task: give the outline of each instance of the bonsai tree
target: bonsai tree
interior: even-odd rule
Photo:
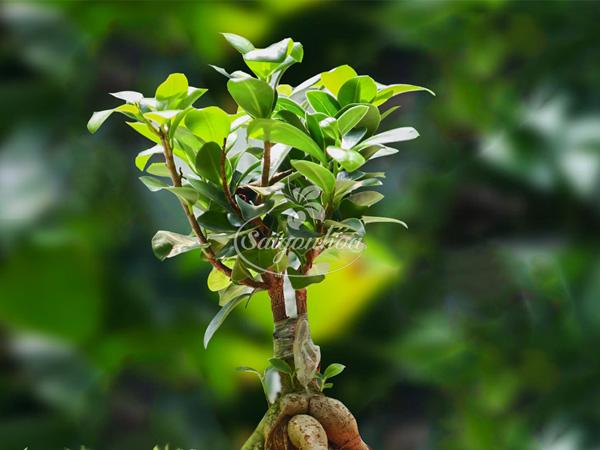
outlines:
[[[347,262],[347,253],[361,251],[365,225],[375,222],[402,222],[394,218],[367,216],[368,208],[384,197],[371,189],[382,184],[383,173],[363,170],[368,161],[398,152],[387,145],[413,139],[419,135],[411,126],[378,133],[381,122],[398,107],[390,108],[381,114],[379,107],[392,97],[409,92],[430,90],[409,84],[383,85],[345,65],[319,74],[294,87],[280,83],[286,70],[303,59],[303,45],[288,38],[261,49],[239,35],[224,34],[225,39],[240,53],[251,73],[212,67],[227,78],[227,89],[238,107],[232,114],[216,106],[197,108],[193,105],[207,90],[189,86],[185,74],[171,73],[151,98],[130,90],[111,94],[125,103],[112,109],[93,113],[87,127],[93,134],[114,111],[127,116],[129,126],[155,144],[137,155],[135,165],[146,174],[139,178],[151,192],[165,190],[177,196],[192,232],[188,235],[159,230],[151,241],[154,252],[161,260],[195,250],[214,267],[208,278],[209,289],[218,292],[221,309],[206,329],[205,346],[231,311],[260,291],[268,291],[274,324],[274,354],[264,374],[249,368],[240,368],[259,375],[271,406],[242,449],[368,450],[359,433],[355,418],[341,402],[323,395],[323,391],[331,386],[329,379],[339,374],[345,367],[334,363],[322,371],[319,347],[312,342],[307,316],[307,285],[322,282],[336,257]]]

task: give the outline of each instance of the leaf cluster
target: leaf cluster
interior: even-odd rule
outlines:
[[[296,290],[321,280],[324,276],[310,276],[312,264],[320,249],[255,248],[240,251],[239,240],[244,236],[324,236],[329,230],[365,234],[364,225],[375,222],[402,222],[397,219],[369,216],[367,211],[384,196],[372,189],[382,184],[384,174],[365,171],[364,166],[373,159],[391,155],[399,151],[388,145],[414,139],[419,135],[412,126],[377,132],[383,121],[395,108],[381,112],[381,106],[391,98],[409,92],[430,91],[423,87],[405,84],[384,85],[346,65],[318,74],[295,87],[280,82],[288,68],[303,60],[303,45],[288,38],[264,48],[258,48],[241,36],[225,33],[224,37],[240,54],[250,73],[240,70],[230,73],[219,67],[212,67],[227,78],[227,89],[238,106],[232,114],[216,106],[196,107],[196,103],[207,90],[190,86],[187,77],[180,73],[172,73],[158,87],[152,97],[131,91],[113,93],[123,104],[115,108],[93,113],[87,127],[93,134],[114,113],[125,115],[128,125],[151,142],[152,146],[136,155],[135,165],[143,173],[140,179],[151,192],[166,191],[178,197],[195,232],[190,236],[161,230],[152,239],[153,252],[161,260],[198,249],[215,266],[208,279],[208,287],[219,294],[221,309],[207,330],[205,345],[230,312],[257,291],[268,288],[271,275],[307,275],[290,277]],[[321,209],[320,215],[310,210],[316,203]],[[297,193],[312,192],[310,200]]]

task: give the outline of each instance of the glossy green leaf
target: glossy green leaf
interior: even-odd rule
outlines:
[[[381,120],[381,115],[377,107],[376,107],[371,104],[365,104],[361,105],[357,104],[351,104],[347,105],[340,110],[337,115],[338,119],[347,111],[351,108],[358,106],[367,106],[368,110],[361,120],[354,126],[355,129],[359,129],[364,128],[367,130],[365,136],[368,137],[375,133],[379,127]]]
[[[231,33],[221,33],[230,45],[243,55],[251,51],[255,48],[253,44],[247,39],[241,36]]]
[[[195,169],[198,174],[207,180],[208,180],[219,185],[221,184],[221,172],[220,174],[221,159],[223,151],[219,144],[212,142],[207,142],[197,151],[195,162]],[[231,167],[229,161],[225,159],[226,176],[229,177],[231,173]]]
[[[343,84],[349,80],[357,76],[356,71],[351,67],[347,65],[344,65],[336,67],[328,72],[323,72],[321,75],[321,79],[325,87],[335,96],[337,96],[340,89]]]
[[[236,227],[235,227],[229,222],[227,218],[227,214],[222,212],[210,210],[205,212],[201,215],[197,217],[198,223],[203,227],[213,231],[220,232],[231,232],[236,231]]]
[[[279,96],[277,102],[275,109],[278,110],[287,110],[301,117],[304,117],[305,111],[302,106],[297,103],[293,100],[287,97]]]
[[[267,201],[258,205],[254,205],[244,201],[240,197],[236,196],[235,200],[241,210],[242,216],[245,221],[249,221],[256,218],[268,213],[272,209],[273,205],[273,201]]]
[[[318,164],[309,161],[295,160],[291,162],[292,166],[296,169],[311,182],[320,188],[323,192],[324,199],[327,201],[333,193],[335,188],[335,177],[328,169]]]
[[[254,118],[269,118],[274,107],[275,95],[275,91],[265,81],[253,78],[240,78],[238,79],[230,79],[227,84],[228,91],[239,106],[250,115]]]
[[[370,160],[386,156],[389,156],[398,153],[398,150],[381,144],[375,144],[377,145],[372,145],[365,148],[359,145],[361,155],[367,160]]]
[[[367,105],[357,105],[351,107],[342,113],[337,119],[339,128],[341,134],[344,135],[352,130],[363,118],[367,113],[369,109]]]
[[[253,294],[254,288],[248,286],[236,284],[230,284],[224,289],[219,292],[219,305],[224,306],[233,300],[241,296]],[[234,263],[233,270],[235,271],[236,266]],[[237,281],[236,280],[232,278],[233,281]],[[238,281],[242,279],[241,277]]]
[[[87,124],[87,128],[90,133],[95,133],[107,119],[111,116],[115,109],[110,109],[108,110],[98,111],[93,113]]]
[[[346,366],[338,363],[333,363],[327,367],[323,374],[323,378],[325,379],[329,379],[334,377],[340,374],[345,370]]]
[[[377,87],[375,82],[370,76],[357,76],[345,82],[341,87],[337,95],[337,98],[341,106],[345,106],[354,103],[369,103],[374,99],[377,93]]]
[[[205,332],[203,342],[206,349],[210,341],[216,332],[218,330],[225,320],[234,309],[249,297],[252,294],[245,294],[232,300],[225,304],[214,317],[209,324]]]
[[[221,271],[214,266],[207,279],[207,285],[209,289],[214,292],[220,291],[228,287],[232,283],[229,277]]]
[[[151,192],[156,192],[161,190],[165,190],[174,194],[183,201],[193,204],[198,200],[198,195],[196,191],[192,188],[188,186],[178,187],[170,186],[160,179],[152,176],[143,176],[139,178],[144,184]]]
[[[384,103],[391,98],[397,95],[410,92],[425,91],[435,96],[435,93],[429,89],[424,87],[407,84],[393,84],[385,87],[378,92],[373,101],[374,106],[378,106]]]
[[[223,145],[225,138],[229,135],[232,119],[227,113],[220,108],[212,106],[198,110],[193,110],[187,113],[185,120],[186,126],[197,136],[205,142],[214,142],[221,146]]]
[[[262,140],[284,144],[297,148],[316,158],[325,163],[327,161],[321,148],[305,133],[290,124],[278,120],[258,119],[251,122],[248,127],[248,133],[249,137]]]
[[[160,137],[152,130],[151,130],[147,124],[139,122],[126,122],[128,125],[140,134],[155,143],[160,144]]]
[[[293,375],[293,371],[289,364],[285,361],[283,359],[277,358],[271,358],[269,361],[270,365],[279,371],[279,372],[284,373],[289,375]]]
[[[155,162],[157,163],[152,163],[146,168],[146,172],[149,174],[167,178],[170,177],[170,171],[167,166],[166,163],[162,162]]]
[[[185,252],[196,249],[200,247],[198,240],[193,236],[187,236],[172,232],[160,230],[156,233],[152,239],[152,249],[155,256],[162,261],[168,258],[171,258]]]
[[[135,161],[135,165],[140,171],[144,171],[148,162],[153,155],[158,154],[163,154],[163,149],[161,145],[156,145],[152,147],[137,154]]]
[[[400,128],[396,128],[370,137],[365,140],[360,144],[360,148],[364,148],[373,145],[380,144],[384,144],[405,141],[414,139],[419,136],[418,132],[412,127],[402,127]]]
[[[288,267],[288,276],[293,288],[296,290],[302,289],[312,284],[316,284],[321,282],[325,279],[325,275],[321,274],[311,275],[309,274],[303,275],[296,271]]]
[[[393,218],[386,217],[368,216],[362,216],[361,220],[362,220],[364,224],[377,223],[394,223],[399,224],[403,226],[408,229],[408,227],[406,223],[400,220]]]
[[[232,211],[230,206],[226,199],[220,184],[216,185],[212,183],[206,181],[189,178],[188,181],[193,189],[197,191],[199,195],[207,199],[225,209]]]
[[[232,270],[231,278],[233,282],[239,282],[245,279],[252,278],[250,271],[246,268],[242,259],[243,258],[237,258]],[[249,288],[246,286],[238,285],[244,288]]]
[[[355,194],[348,196],[348,200],[354,204],[358,206],[365,207],[369,207],[375,204],[384,198],[384,195],[378,192],[374,191],[362,191],[364,192],[359,192]]]
[[[174,73],[170,74],[164,82],[160,84],[156,91],[155,96],[157,100],[162,101],[170,99],[178,96],[187,94],[188,90],[188,82],[187,78],[184,74],[180,73]]]
[[[362,155],[359,152],[352,149],[345,149],[329,146],[327,149],[327,153],[344,168],[347,172],[352,172],[356,170],[362,166],[366,161]]]
[[[340,108],[340,106],[336,99],[331,95],[323,91],[309,91],[306,95],[307,100],[316,112],[320,112],[333,117],[337,113]]]
[[[205,94],[208,90],[204,88],[194,88],[196,87],[188,87],[187,95],[178,102],[176,107],[182,110],[192,106],[197,100]]]
[[[133,91],[120,91],[122,92],[109,93],[114,97],[122,100],[130,104],[140,103],[144,97],[141,93]]]

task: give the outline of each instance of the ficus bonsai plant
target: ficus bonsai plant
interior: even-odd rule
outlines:
[[[382,121],[397,108],[388,108],[383,114],[379,108],[392,97],[409,92],[430,90],[409,84],[383,85],[345,65],[319,74],[294,87],[280,82],[286,70],[303,59],[303,45],[288,38],[261,49],[239,35],[224,34],[225,39],[240,53],[251,73],[212,67],[227,78],[227,89],[238,107],[232,114],[216,106],[198,108],[194,106],[207,90],[189,86],[185,74],[173,73],[158,87],[152,99],[132,90],[111,94],[125,103],[115,108],[93,113],[87,127],[93,134],[114,111],[128,117],[127,124],[155,144],[137,155],[135,166],[145,174],[139,178],[152,191],[166,190],[177,196],[192,232],[188,235],[159,230],[151,241],[154,252],[161,260],[195,250],[214,267],[208,278],[209,289],[218,292],[221,309],[206,329],[205,346],[232,310],[259,291],[268,291],[274,324],[274,354],[264,374],[249,368],[239,368],[259,375],[269,402],[268,412],[241,449],[368,450],[359,433],[355,418],[341,402],[322,394],[345,366],[335,363],[322,370],[319,348],[312,341],[307,316],[307,285],[322,282],[331,266],[321,262],[362,250],[366,224],[377,222],[404,223],[397,219],[370,216],[367,209],[384,196],[370,189],[382,184],[383,173],[363,170],[369,160],[398,152],[387,144],[415,139],[419,134],[410,126],[377,133]]]

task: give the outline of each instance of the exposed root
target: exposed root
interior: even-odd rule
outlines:
[[[347,450],[369,450],[369,448],[364,442],[359,434],[358,427],[356,420],[352,414],[343,403],[335,399],[323,396],[316,396],[310,399],[309,408],[309,414],[318,420],[326,431],[329,442],[342,449]]]
[[[287,428],[289,438],[292,444],[300,450],[328,450],[328,439],[325,431],[319,422],[312,416],[302,414],[294,416],[289,422]]]
[[[242,448],[242,450],[293,450],[297,448],[301,450],[326,450],[332,448],[340,450],[369,450],[368,446],[364,443],[359,433],[356,420],[349,410],[339,401],[319,394],[305,393],[286,395],[273,405],[269,409],[255,431]],[[325,435],[325,440],[320,439]]]

